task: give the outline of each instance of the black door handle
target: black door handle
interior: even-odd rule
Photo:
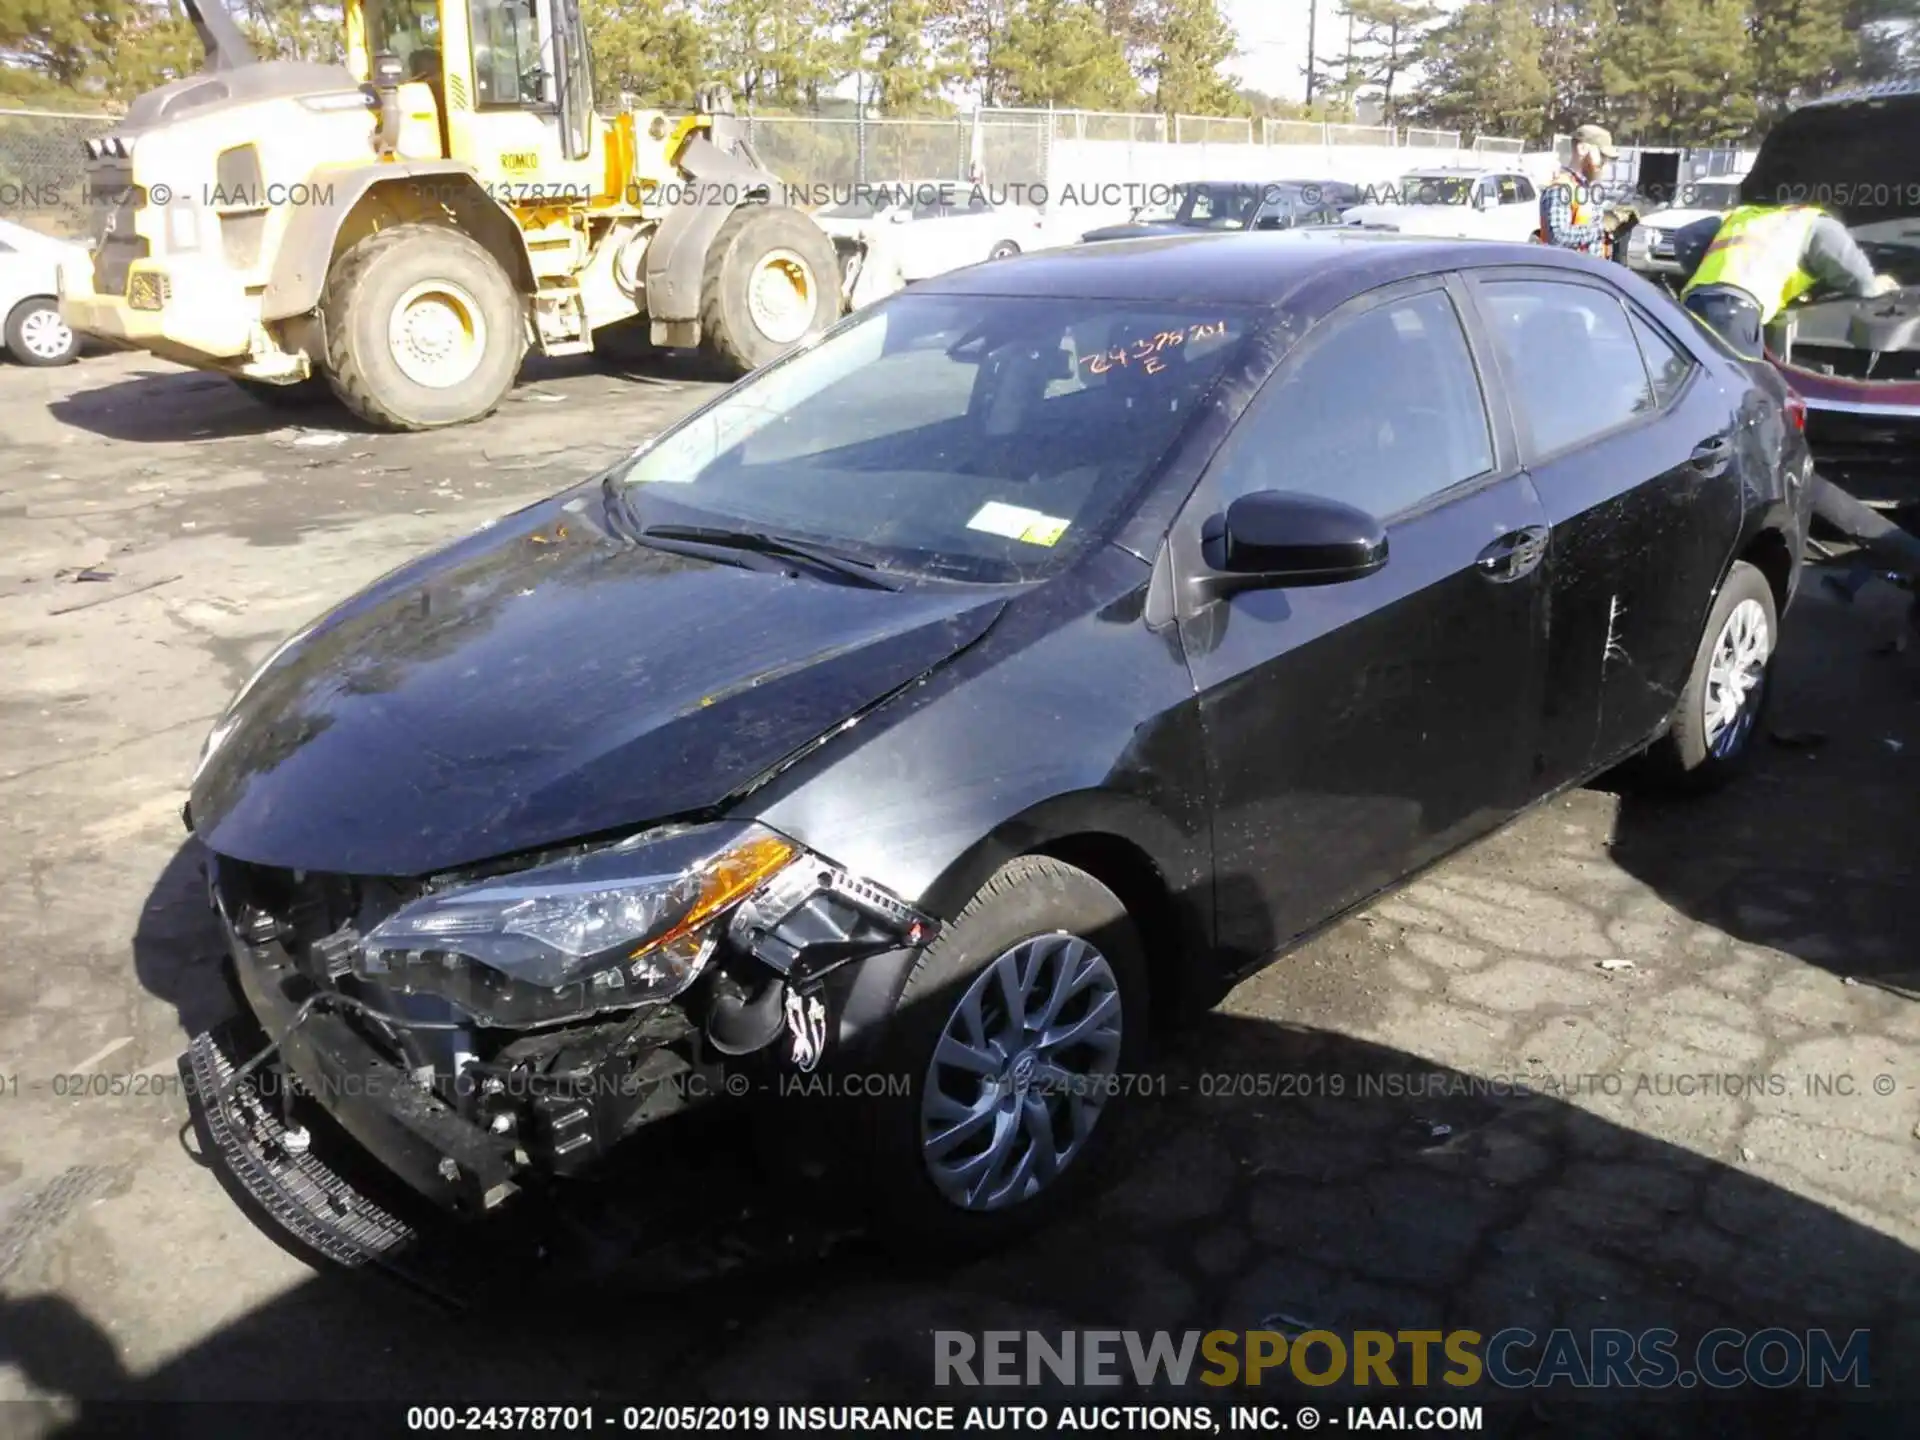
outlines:
[[[1500,536],[1483,549],[1476,559],[1476,567],[1491,579],[1501,582],[1514,580],[1525,576],[1537,567],[1545,556],[1549,534],[1546,526],[1530,526]]]
[[[1719,473],[1725,469],[1730,456],[1731,442],[1727,435],[1716,435],[1695,446],[1690,458],[1696,468],[1710,475]]]

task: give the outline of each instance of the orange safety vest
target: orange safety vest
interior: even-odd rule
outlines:
[[[1557,186],[1565,186],[1569,190],[1572,201],[1571,215],[1573,225],[1583,225],[1589,222],[1593,209],[1581,196],[1587,185],[1565,169],[1556,172],[1542,191],[1543,201],[1545,192]],[[1543,218],[1534,235],[1534,243],[1553,244],[1552,239],[1548,232]],[[1593,253],[1596,247],[1587,244],[1575,248],[1585,253]]]

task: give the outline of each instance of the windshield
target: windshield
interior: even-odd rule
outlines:
[[[1251,324],[1245,309],[1111,301],[905,294],[867,312],[817,344],[748,378],[626,461],[611,477],[637,526],[693,522],[754,530],[835,547],[888,569],[988,583],[1014,583],[1050,573],[1098,536],[1170,450]]]
[[[1697,208],[1713,210],[1731,210],[1738,202],[1739,182],[1713,181],[1697,183],[1693,188],[1692,204],[1689,208]]]
[[[1149,206],[1135,212],[1134,222],[1172,223],[1191,228],[1220,230],[1245,228],[1261,198],[1261,187],[1252,185],[1196,185],[1179,187],[1170,204]]]
[[[1475,181],[1473,177],[1442,177],[1410,175],[1401,180],[1399,195],[1402,204],[1415,205],[1464,205],[1470,202]]]
[[[439,6],[436,0],[368,0],[362,9],[370,54],[393,53],[401,62],[409,79],[438,79],[440,75],[440,51]]]

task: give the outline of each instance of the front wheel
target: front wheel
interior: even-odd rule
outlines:
[[[358,416],[381,429],[409,431],[435,428],[478,419],[494,410],[515,381],[526,347],[524,308],[512,281],[495,257],[469,235],[445,226],[414,223],[374,232],[346,251],[332,269],[323,306],[329,349],[329,378],[336,395]]]
[[[790,207],[753,203],[736,209],[722,224],[704,261],[701,296],[702,346],[710,360],[737,377],[769,363],[833,325],[839,319],[841,267],[833,242],[807,215]]]
[[[960,1250],[999,1245],[1046,1222],[1099,1184],[1123,1127],[1145,1053],[1148,1020],[1146,970],[1137,930],[1120,898],[1093,876],[1049,857],[1023,857],[1004,865],[927,951],[907,977],[884,1043],[885,1071],[905,1083],[873,1112],[875,1218],[884,1237]]]
[[[34,297],[23,301],[14,307],[5,324],[5,340],[7,348],[19,363],[32,366],[56,366],[70,363],[77,357],[80,347],[79,339],[61,317],[57,301],[49,297]]]
[[[995,245],[988,256],[989,261],[1011,258],[1021,253],[1020,245],[1010,240],[1002,240]]]
[[[1648,757],[1660,777],[1676,788],[1696,791],[1715,788],[1734,778],[1750,764],[1770,696],[1773,658],[1778,638],[1778,613],[1771,585],[1759,570],[1746,562],[1736,562],[1713,607],[1669,731],[1653,748]]]

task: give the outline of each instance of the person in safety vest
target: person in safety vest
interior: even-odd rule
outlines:
[[[1901,288],[1893,278],[1878,274],[1839,218],[1811,205],[1741,205],[1721,218],[1681,294],[1682,304],[1748,359],[1765,359],[1764,330],[1792,301],[1822,285],[1845,296],[1874,297]],[[1676,254],[1698,251],[1706,221],[1676,235]]]
[[[1619,156],[1609,132],[1598,125],[1583,125],[1573,132],[1570,166],[1557,170],[1541,191],[1539,224],[1534,239],[1540,243],[1606,258],[1610,258],[1612,233],[1620,217],[1608,213],[1598,182],[1608,163]]]

